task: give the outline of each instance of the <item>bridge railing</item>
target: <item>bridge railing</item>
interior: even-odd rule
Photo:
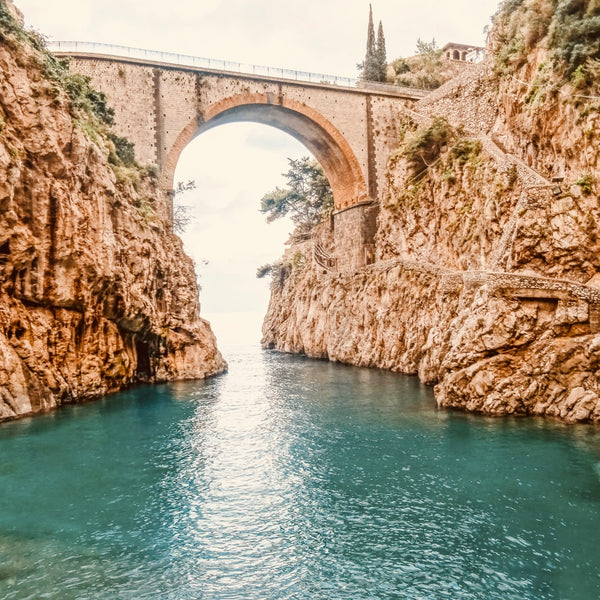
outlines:
[[[350,88],[361,88],[392,92],[397,94],[404,93],[414,96],[424,96],[428,92],[415,88],[404,88],[396,85],[376,84],[361,81],[360,79],[264,66],[201,57],[101,43],[70,41],[54,41],[48,43],[48,49],[53,52],[69,54],[75,53],[104,55],[136,59],[156,63],[165,63],[197,68],[223,71],[262,76],[280,79],[295,80],[303,82],[327,84]]]

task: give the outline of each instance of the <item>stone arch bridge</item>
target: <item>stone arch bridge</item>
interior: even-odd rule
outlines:
[[[174,173],[180,154],[191,140],[208,129],[228,122],[251,121],[276,127],[290,134],[304,144],[321,164],[333,190],[335,211],[336,253],[350,267],[361,267],[368,261],[366,250],[374,233],[376,205],[388,156],[398,145],[397,115],[402,107],[410,106],[425,95],[425,91],[377,84],[366,86],[350,79],[205,59],[109,45],[74,42],[56,42],[50,47],[58,56],[69,56],[71,69],[90,77],[94,86],[104,92],[115,111],[115,132],[135,143],[136,157],[140,162],[155,164],[159,167],[161,186],[166,195],[165,214],[171,216]]]

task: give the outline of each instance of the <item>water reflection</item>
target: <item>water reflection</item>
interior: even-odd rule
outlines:
[[[600,596],[598,533],[600,436],[597,427],[571,427],[543,420],[489,419],[437,410],[431,391],[412,378],[251,349],[238,350],[230,358],[230,374],[207,381],[141,388],[95,403],[0,427],[0,597],[9,598],[336,598],[590,599]]]

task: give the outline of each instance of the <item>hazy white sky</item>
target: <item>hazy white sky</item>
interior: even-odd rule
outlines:
[[[350,76],[356,76],[355,64],[363,59],[369,3],[364,0],[129,0],[14,0],[24,13],[28,24],[55,40],[74,40],[112,43],[250,63]],[[373,0],[374,22],[383,21],[389,59],[413,54],[417,37],[429,40],[434,37],[442,45],[448,41],[483,44],[483,32],[499,0]]]
[[[361,0],[171,0],[14,0],[25,15],[26,25],[38,30],[50,39],[101,42],[256,64],[355,77],[357,64],[364,56],[369,3]],[[268,298],[268,282],[255,279],[256,267],[279,258],[290,228],[286,223],[266,224],[258,209],[261,196],[283,182],[280,174],[287,169],[287,157],[296,158],[309,153],[289,135],[265,126],[239,123],[226,125],[207,131],[193,141],[182,154],[175,181],[194,179],[198,188],[180,200],[191,208],[195,218],[184,238],[187,249],[199,266],[203,313],[238,311],[265,311]],[[417,37],[428,41],[434,38],[441,45],[449,41],[484,45],[484,30],[497,6],[499,0],[376,0],[372,2],[375,23],[382,19],[386,40],[388,59],[414,54]]]

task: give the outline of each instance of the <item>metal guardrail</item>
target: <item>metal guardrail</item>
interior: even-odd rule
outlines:
[[[430,90],[397,86],[363,81],[359,79],[322,74],[236,62],[151,50],[102,43],[69,41],[51,41],[46,45],[51,52],[70,54],[92,54],[113,56],[140,60],[156,63],[172,64],[203,69],[215,70],[320,84],[326,84],[349,88],[357,88],[390,93],[396,95],[405,94],[417,97],[425,96]]]

